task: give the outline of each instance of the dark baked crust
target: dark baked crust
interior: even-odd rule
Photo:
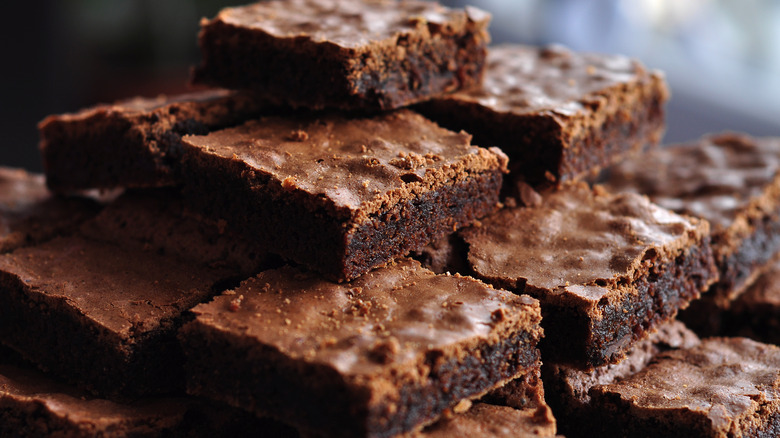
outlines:
[[[97,201],[84,197],[66,197],[51,195],[46,188],[43,176],[29,173],[23,170],[0,167],[0,253],[8,252],[20,247],[43,242],[59,235],[73,233],[81,223],[98,213],[101,207]]]
[[[274,252],[319,271],[331,279],[341,280],[353,278],[422,246],[495,210],[507,156],[495,148],[485,149],[469,145],[469,135],[445,130],[413,112],[404,110],[371,118],[349,118],[335,114],[298,118],[267,118],[205,136],[184,137],[185,166],[190,177],[185,190],[196,209],[225,220],[233,229],[241,230],[255,240],[265,242]]]
[[[464,229],[460,233],[467,245],[469,265],[476,276],[498,287],[532,295],[541,301],[544,316],[545,338],[541,347],[546,360],[571,363],[581,367],[589,368],[619,361],[633,342],[645,337],[660,324],[673,318],[679,309],[684,308],[718,277],[709,243],[707,223],[694,218],[680,216],[652,204],[646,198],[634,194],[610,195],[598,189],[591,190],[584,185],[571,185],[545,195],[539,206],[504,209],[481,221],[481,225]]]
[[[416,107],[425,115],[451,129],[463,129],[473,134],[477,144],[499,146],[510,156],[512,178],[520,177],[535,186],[577,179],[658,143],[664,130],[664,105],[669,96],[662,74],[647,71],[639,62],[619,56],[575,53],[559,46],[537,47],[508,45],[493,47],[489,50],[484,85],[479,88],[433,99]]]
[[[715,436],[774,437],[780,430],[780,348],[741,338],[711,338],[690,349],[675,350],[660,354],[655,361],[638,373],[619,382],[594,387],[590,392],[592,402],[609,421],[591,422],[592,432],[598,436],[665,437]]]
[[[637,159],[624,162],[610,170],[606,186],[612,191],[630,191],[648,195],[656,203],[679,213],[702,218],[711,223],[711,241],[720,272],[720,279],[703,299],[721,308],[727,308],[731,300],[738,296],[755,277],[759,268],[765,265],[780,249],[780,138],[756,138],[736,133],[724,133],[704,137],[698,141],[661,148]],[[694,327],[694,317],[701,316],[701,312],[689,312],[691,317],[685,319]]]
[[[156,187],[178,184],[180,180],[178,162],[180,158],[180,137],[187,134],[206,134],[212,130],[238,124],[258,115],[263,107],[251,96],[224,90],[209,90],[189,94],[151,98],[137,98],[88,108],[76,113],[49,116],[39,124],[40,144],[48,186],[52,191],[63,192],[96,188],[104,189],[122,187]]]
[[[279,104],[313,108],[372,109],[392,109],[410,104],[431,96],[481,83],[488,35],[489,15],[474,8],[452,10],[431,2],[384,0],[303,0],[281,1],[275,0],[222,10],[216,18],[202,21],[199,42],[203,56],[202,64],[193,72],[193,82],[217,85],[235,89],[251,89],[264,98]]]
[[[183,389],[184,381],[181,370],[183,359],[175,337],[176,330],[183,323],[185,311],[213,295],[215,284],[233,275],[229,271],[214,269],[139,250],[127,249],[74,236],[54,240],[37,246],[20,249],[0,257],[0,333],[2,341],[42,368],[98,394],[124,398],[151,393],[164,393]]]
[[[181,337],[188,359],[188,392],[218,399],[254,412],[273,415],[300,428],[328,436],[389,436],[428,424],[464,399],[474,399],[518,376],[538,368],[539,356],[535,346],[541,336],[539,307],[535,300],[499,291],[468,277],[437,276],[409,259],[373,271],[347,284],[328,283],[312,273],[292,268],[268,271],[242,284],[235,292],[193,309],[198,317],[182,329]]]

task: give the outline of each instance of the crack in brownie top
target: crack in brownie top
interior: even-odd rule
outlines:
[[[466,21],[485,22],[489,21],[489,14],[470,6],[464,10],[456,10],[444,7],[432,2],[411,0],[399,1],[391,0],[287,0],[283,1],[266,1],[240,7],[226,8],[213,20],[236,26],[257,29],[279,38],[305,38],[314,42],[332,43],[347,49],[359,49],[380,41],[391,40],[394,46],[396,39],[414,33],[433,34],[437,28],[456,25],[462,26]]]
[[[335,114],[298,118],[265,117],[234,128],[214,132],[206,136],[185,136],[183,144],[202,153],[230,160],[254,174],[256,180],[271,179],[266,189],[305,193],[325,200],[335,208],[352,212],[357,217],[374,213],[405,199],[410,199],[420,194],[486,171],[506,171],[507,158],[498,148],[486,149],[470,145],[470,136],[465,133],[455,133],[444,129],[415,113],[403,110],[370,118],[349,118]]]
[[[780,138],[754,138],[734,132],[705,137],[696,142],[681,144],[659,149],[638,159],[623,162],[611,170],[607,186],[614,191],[631,191],[648,195],[656,203],[671,210],[709,220],[714,232],[722,232],[731,227],[738,216],[777,178],[780,167]]]
[[[561,46],[553,45],[541,48],[517,45],[493,46],[488,52],[488,63],[482,88],[453,94],[451,98],[466,101],[472,101],[500,112],[529,113],[546,110],[562,116],[571,116],[584,111],[592,110],[591,106],[601,105],[595,97],[609,88],[633,82],[644,81],[659,73],[648,73],[639,62],[623,56],[577,53]]]
[[[423,361],[426,353],[434,349],[460,358],[480,343],[489,341],[492,345],[524,329],[537,342],[541,334],[538,324],[541,318],[539,306],[536,300],[495,289],[469,277],[437,275],[421,267],[418,262],[407,259],[370,272],[351,282],[339,284],[326,281],[313,273],[290,267],[267,271],[245,282],[231,294],[223,294],[210,303],[199,305],[194,310],[199,323],[211,326],[220,331],[238,333],[250,340],[268,345],[290,357],[330,365],[343,374],[362,375],[381,373]]]
[[[584,184],[574,184],[544,196],[539,206],[531,207],[507,208],[482,221],[481,226],[464,229],[461,233],[469,248],[468,259],[475,272],[482,278],[488,278],[505,287],[517,288],[525,286],[549,290],[565,289],[588,300],[597,300],[608,291],[605,287],[614,288],[622,284],[631,284],[636,277],[646,272],[653,259],[672,260],[693,241],[700,241],[709,231],[708,223],[697,219],[684,217],[650,203],[646,197],[633,194],[611,195],[598,188],[592,190]]]

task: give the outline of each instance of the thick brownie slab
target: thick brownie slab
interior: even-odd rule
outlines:
[[[153,187],[177,184],[180,180],[178,164],[180,157],[179,139],[186,134],[206,134],[212,130],[238,124],[258,115],[263,107],[248,95],[222,90],[208,90],[189,94],[151,98],[136,98],[105,105],[100,105],[82,110],[76,113],[49,116],[39,124],[40,144],[48,186],[55,191],[61,192],[94,188],[139,187]]]
[[[714,338],[705,340],[697,347],[663,353],[642,371],[617,383],[594,387],[591,391],[592,402],[609,421],[591,423],[593,436],[672,437],[777,437],[780,431],[780,348],[742,338]]]
[[[522,178],[533,185],[556,183],[579,178],[659,142],[664,129],[663,106],[669,96],[662,74],[648,71],[637,61],[622,56],[576,53],[560,46],[534,47],[515,45],[490,47],[484,85],[476,88],[433,99],[418,106],[421,112],[447,127],[472,133],[478,144],[499,146],[510,156],[513,176]]]
[[[467,411],[443,419],[414,437],[469,438],[475,437],[496,438],[517,438],[550,437],[556,436],[556,422],[548,405],[541,405],[535,408],[521,409],[480,403],[476,403]]]
[[[310,272],[290,267],[267,271],[243,283],[237,290],[195,308],[196,319],[183,328],[180,336],[187,355],[188,392],[226,402],[260,414],[269,414],[302,429],[328,436],[389,436],[430,423],[465,399],[473,399],[539,366],[537,343],[541,335],[539,305],[535,300],[499,291],[468,277],[436,275],[411,260],[405,259],[370,272],[349,283],[331,283]]]
[[[635,374],[644,368],[660,353],[674,349],[689,348],[697,345],[701,340],[680,322],[675,320],[661,325],[655,333],[631,346],[624,359],[616,364],[607,364],[588,371],[584,371],[571,366],[556,364],[544,364],[543,369],[543,377],[548,401],[553,410],[561,420],[558,424],[560,432],[570,438],[594,436],[590,426],[593,422],[610,421],[608,417],[604,417],[602,413],[590,403],[590,389],[596,386],[614,383]]]
[[[743,134],[724,133],[704,137],[696,141],[662,148],[614,167],[606,184],[612,191],[632,191],[648,195],[656,203],[677,212],[706,219],[711,225],[711,241],[720,272],[720,279],[705,298],[723,309],[754,279],[758,269],[767,263],[780,249],[780,138],[753,138]]]
[[[481,225],[462,230],[461,234],[468,247],[468,263],[476,276],[498,287],[532,295],[540,300],[544,316],[545,339],[541,347],[546,362],[567,362],[587,368],[619,361],[633,342],[644,338],[660,324],[672,318],[718,278],[708,238],[709,228],[705,221],[679,215],[650,203],[647,198],[634,194],[612,195],[598,189],[591,190],[585,184],[573,184],[543,196],[538,206],[507,208],[481,221]]]
[[[185,165],[189,176],[185,189],[195,206],[209,215],[223,218],[231,227],[267,243],[274,252],[319,271],[334,280],[351,279],[471,222],[495,210],[507,158],[500,150],[471,146],[469,135],[445,130],[412,111],[403,110],[373,117],[351,118],[335,114],[293,118],[268,117],[204,136],[183,137]]]
[[[81,197],[61,197],[50,194],[46,188],[43,176],[29,173],[23,170],[0,167],[0,253],[8,252],[20,247],[41,242],[62,234],[72,233],[84,221],[95,215],[100,209],[100,205],[92,199]]]
[[[97,398],[75,388],[55,381],[42,373],[26,367],[0,363],[0,437],[37,438],[46,436],[70,438],[113,437],[229,437],[252,433],[266,433],[270,436],[296,436],[292,430],[273,421],[258,419],[237,410],[189,398],[148,398],[126,403],[120,403]]]
[[[251,89],[265,98],[279,104],[313,108],[334,107],[345,109],[389,109],[401,107],[441,93],[479,84],[482,78],[488,33],[489,14],[474,8],[449,9],[432,2],[413,0],[275,0],[222,10],[215,19],[202,21],[199,42],[203,56],[202,64],[194,70],[193,81],[235,89]]]
[[[22,248],[0,257],[0,339],[40,367],[99,394],[127,397],[148,393],[161,393],[183,389],[182,358],[174,333],[184,320],[184,311],[213,296],[218,283],[235,275],[230,270],[212,268],[145,251],[92,241],[78,236],[53,240],[37,246]]]
[[[124,248],[132,248],[172,257],[213,268],[221,268],[232,272],[243,280],[265,269],[283,265],[278,257],[262,250],[262,242],[250,239],[230,229],[223,223],[209,219],[193,212],[186,207],[179,189],[149,189],[127,191],[113,202],[107,205],[96,217],[83,223],[80,229],[82,234],[88,237],[118,245]]]

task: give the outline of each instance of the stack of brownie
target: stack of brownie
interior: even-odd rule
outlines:
[[[563,47],[487,46],[489,15],[475,8],[451,9],[423,0],[275,0],[226,9],[203,23],[199,39],[204,59],[191,78],[202,90],[176,97],[138,98],[44,119],[39,128],[47,180],[17,170],[0,173],[0,435],[25,436],[433,436],[568,436],[776,436],[780,428],[780,348],[744,338],[700,338],[675,318],[683,308],[701,306],[684,319],[702,335],[731,333],[704,333],[702,319],[725,331],[726,320],[769,294],[773,259],[780,248],[779,142],[736,135],[715,136],[689,147],[657,148],[664,128],[663,107],[668,95],[663,76],[626,57],[575,53]],[[750,325],[755,333],[778,322],[777,311]],[[603,168],[605,185],[589,185]]]

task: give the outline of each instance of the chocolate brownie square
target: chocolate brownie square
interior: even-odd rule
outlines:
[[[474,8],[450,9],[433,2],[413,0],[276,0],[223,9],[213,20],[202,20],[199,44],[204,58],[193,74],[193,82],[227,87],[233,89],[250,89],[270,102],[298,107],[384,110],[398,108],[442,93],[480,84],[482,79],[488,34],[489,14]]]
[[[594,387],[590,392],[591,401],[608,421],[591,422],[592,436],[617,437],[629,436],[634,437],[777,437],[780,430],[780,348],[743,338],[711,338],[692,348],[669,351],[660,355],[642,371],[618,382]]]
[[[43,369],[100,395],[128,398],[146,394],[184,391],[184,378],[182,372],[183,358],[175,336],[178,328],[186,319],[185,311],[218,293],[221,282],[234,279],[235,272],[222,268],[213,268],[146,251],[94,241],[75,235],[55,239],[40,245],[22,248],[0,257],[0,340]]]
[[[607,364],[589,371],[585,371],[566,365],[545,363],[543,367],[543,378],[548,401],[553,410],[561,420],[558,424],[560,432],[571,438],[592,436],[593,432],[589,426],[595,422],[610,420],[590,403],[590,391],[593,387],[617,382],[641,371],[660,353],[674,349],[689,348],[701,342],[697,336],[680,322],[675,320],[661,325],[655,333],[631,346],[624,359],[616,364]]]
[[[535,186],[577,179],[658,143],[664,131],[664,105],[669,95],[662,74],[647,69],[637,61],[622,56],[585,53],[577,53],[560,46],[535,47],[518,45],[503,45],[490,48],[483,86],[432,99],[418,106],[419,111],[446,127],[472,133],[477,144],[499,146],[509,155],[513,179],[518,177]]]
[[[239,124],[258,115],[264,107],[249,95],[217,89],[174,96],[160,96],[156,98],[136,98],[88,108],[75,113],[49,116],[39,124],[40,144],[48,186],[54,191],[63,192],[95,188],[142,187],[154,187],[179,184],[181,177],[179,173],[180,137],[186,134],[205,134],[215,129]]]
[[[534,408],[520,409],[482,403],[475,403],[471,408],[464,412],[444,418],[413,437],[417,438],[470,438],[474,437],[495,438],[518,438],[551,437],[556,436],[556,422],[548,405],[541,405]]]
[[[704,297],[724,309],[754,279],[758,272],[780,249],[780,138],[755,138],[735,132],[704,136],[697,141],[661,148],[650,153],[622,163],[611,169],[605,185],[611,191],[628,191],[646,194],[653,202],[676,212],[706,219],[711,224],[711,241],[720,272],[720,279]]]
[[[308,271],[290,267],[266,271],[237,288],[195,308],[196,319],[184,326],[180,335],[187,357],[188,393],[220,400],[262,415],[271,415],[302,430],[325,436],[350,437],[354,436],[383,437],[417,429],[438,419],[444,412],[539,367],[540,311],[537,300],[494,289],[469,277],[438,275],[426,270],[413,260],[403,259],[347,283],[331,283]]]
[[[468,264],[477,277],[498,287],[533,296],[541,301],[545,338],[541,346],[545,361],[569,363],[585,369],[620,361],[633,343],[644,338],[661,324],[671,319],[717,279],[717,271],[709,243],[709,226],[705,221],[679,215],[650,203],[646,197],[633,194],[612,195],[598,188],[592,190],[583,183],[567,185],[558,191],[546,193],[537,206],[506,208],[459,233],[468,247]]]
[[[189,177],[184,188],[196,210],[225,220],[231,229],[243,230],[249,238],[265,242],[275,253],[316,270],[334,280],[352,279],[397,257],[402,256],[495,210],[507,162],[506,156],[498,149],[472,146],[468,134],[447,131],[408,109],[371,117],[350,117],[334,114],[312,115],[294,118],[266,117],[238,127],[214,132],[206,136],[183,137],[185,167]]]
[[[8,252],[20,247],[42,242],[62,234],[72,233],[84,221],[92,217],[100,211],[100,204],[91,198],[83,197],[63,197],[50,194],[46,188],[43,176],[29,173],[24,170],[0,167],[0,253]]]

